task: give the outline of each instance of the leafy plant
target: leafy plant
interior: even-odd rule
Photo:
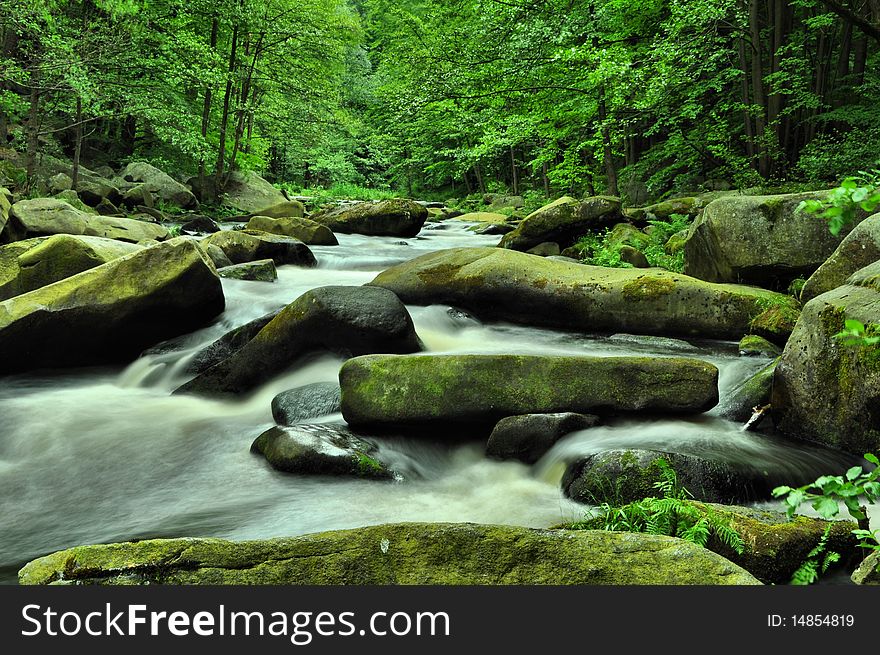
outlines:
[[[844,330],[834,335],[833,338],[839,341],[845,346],[851,347],[868,346],[873,346],[880,343],[880,336],[874,334],[873,326],[867,327],[859,321],[852,319],[846,319]]]
[[[815,583],[824,572],[834,563],[840,560],[840,554],[833,551],[828,551],[828,540],[832,527],[829,523],[817,544],[807,555],[805,559],[792,576],[790,584],[795,585],[809,585]]]
[[[741,536],[730,524],[729,520],[720,516],[707,506],[698,506],[688,499],[693,497],[679,482],[675,470],[661,457],[653,462],[660,468],[661,479],[653,485],[663,497],[650,497],[620,506],[613,506],[607,503],[600,505],[597,517],[581,524],[576,524],[572,527],[597,527],[604,530],[633,532],[674,536],[706,548],[710,537],[715,536],[720,542],[734,550],[738,554],[742,554],[744,546]]]
[[[855,220],[858,210],[861,209],[867,212],[871,212],[880,207],[880,168],[869,171],[860,171],[858,175],[844,179],[840,186],[832,190],[824,200],[811,199],[802,201],[798,206],[797,210],[815,214],[824,219],[828,220],[830,232],[837,236],[845,226]]]

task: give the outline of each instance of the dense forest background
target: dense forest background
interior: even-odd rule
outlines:
[[[95,167],[143,159],[180,176],[195,176],[202,199],[221,191],[231,169],[251,169],[292,190],[356,186],[433,198],[489,191],[621,195],[631,203],[694,189],[828,183],[878,161],[880,145],[880,0],[344,0],[0,0],[0,143],[24,156],[17,170],[4,160],[6,174],[32,177],[42,155],[60,156]]]

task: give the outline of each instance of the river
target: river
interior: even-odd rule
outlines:
[[[248,452],[252,440],[273,424],[269,403],[277,392],[307,383],[336,380],[341,359],[317,355],[238,402],[170,394],[187,377],[182,372],[191,355],[230,329],[287,304],[309,289],[326,285],[361,285],[394,264],[431,251],[453,247],[495,245],[500,237],[474,235],[463,222],[427,224],[419,237],[408,239],[339,235],[340,246],[313,246],[318,268],[279,267],[276,283],[222,280],[228,308],[212,325],[175,341],[173,350],[141,357],[125,368],[94,368],[20,375],[0,380],[0,583],[15,583],[17,570],[31,558],[76,545],[155,537],[208,536],[236,539],[266,538],[400,521],[432,521],[500,523],[542,527],[582,518],[586,508],[564,498],[558,486],[566,463],[581,455],[617,447],[651,447],[712,456],[755,468],[775,480],[803,483],[853,460],[843,455],[743,430],[712,412],[693,419],[625,419],[567,436],[534,467],[485,459],[482,444],[428,441],[415,434],[380,441],[381,457],[404,473],[404,481],[390,483],[343,478],[297,476],[273,471],[261,457]],[[588,335],[488,322],[444,306],[409,307],[420,337],[431,352],[694,356],[719,366],[721,402],[736,384],[766,364],[767,359],[739,357],[735,343],[667,339],[626,335]],[[319,421],[342,421],[339,413]]]

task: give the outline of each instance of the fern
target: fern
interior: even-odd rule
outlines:
[[[804,560],[792,576],[790,584],[795,585],[810,585],[816,582],[819,578],[831,565],[840,560],[840,554],[836,552],[827,550],[830,533],[832,526],[829,524],[814,548],[809,552]]]

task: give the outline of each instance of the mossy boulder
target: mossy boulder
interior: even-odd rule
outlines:
[[[599,424],[600,420],[598,416],[568,412],[543,414],[530,414],[507,417],[497,423],[489,437],[486,448],[486,455],[491,458],[503,460],[513,459],[528,464],[533,464],[546,454],[562,437],[572,432],[589,428]]]
[[[489,212],[469,212],[471,213],[462,214],[456,217],[455,220],[466,222],[471,222],[486,225],[507,225],[510,217],[504,214]]]
[[[246,225],[248,230],[260,231],[295,238],[309,245],[338,245],[338,240],[330,229],[324,225],[308,219],[295,217],[287,218],[275,218],[258,215],[251,218]]]
[[[190,382],[180,387],[177,391],[210,395],[236,394],[248,391],[287,369],[306,353],[316,351],[331,351],[344,356],[361,355],[367,353],[411,353],[422,349],[411,318],[402,302],[392,292],[368,287],[327,286],[308,291],[286,307],[243,346],[226,359],[206,370]]]
[[[618,248],[618,253],[621,262],[630,264],[633,268],[644,269],[650,268],[651,266],[644,253],[634,247],[627,245],[623,245]]]
[[[157,168],[145,162],[132,162],[121,171],[120,176],[125,182],[143,185],[144,188],[156,197],[175,206],[185,209],[197,207],[199,203],[194,195],[188,188]]]
[[[673,255],[683,250],[687,241],[689,232],[688,230],[682,230],[670,236],[664,245],[664,252],[669,255]]]
[[[666,220],[674,214],[696,217],[705,205],[704,199],[697,197],[683,197],[666,200],[644,207],[626,209],[624,213],[629,219],[641,222],[651,220]]]
[[[572,462],[568,467],[561,482],[565,495],[579,502],[594,505],[605,503],[620,505],[660,495],[655,485],[664,480],[663,470],[657,460],[663,459],[676,472],[679,484],[690,492],[695,499],[713,502],[729,502],[735,500],[751,500],[757,498],[766,486],[745,473],[726,463],[688,454],[650,450],[635,449],[606,451]]]
[[[53,368],[101,364],[124,361],[134,357],[145,348],[162,340],[193,331],[220,313],[225,306],[220,280],[213,265],[200,248],[188,238],[178,238],[130,254],[25,294],[0,302],[0,374],[47,367]]]
[[[739,341],[739,354],[744,356],[759,357],[776,357],[781,354],[781,349],[777,346],[761,336],[755,335],[746,335]]]
[[[168,232],[164,227],[126,218],[92,215],[79,210],[64,201],[54,198],[39,198],[19,201],[12,206],[11,217],[4,233],[7,241],[12,241],[41,236],[50,236],[56,234],[65,234],[91,236],[113,239],[135,243],[149,239],[160,241],[168,238]]]
[[[778,358],[735,387],[724,401],[720,413],[722,417],[739,422],[745,422],[749,420],[756,409],[770,404],[774,373],[780,358]]]
[[[10,200],[7,196],[8,191],[4,187],[0,187],[0,234],[1,236],[9,219],[12,206]]]
[[[602,331],[652,335],[738,339],[751,330],[749,323],[769,305],[798,304],[789,296],[748,286],[712,284],[683,275],[656,269],[645,270],[597,267],[558,261],[500,248],[460,248],[430,253],[395,266],[378,275],[370,284],[392,290],[407,304],[449,304],[470,311],[481,318],[498,318],[518,323],[591,332]],[[786,338],[793,327],[793,322],[776,326],[780,340]]]
[[[246,214],[253,214],[267,208],[276,206],[289,201],[282,192],[261,176],[253,172],[237,170],[229,175],[228,181],[224,188],[222,203]]]
[[[606,239],[606,243],[609,247],[616,248],[623,246],[630,246],[640,250],[650,244],[650,237],[633,225],[628,223],[617,223],[610,231]]]
[[[274,263],[272,259],[263,259],[239,264],[235,264],[218,269],[218,273],[220,277],[240,280],[251,281],[274,282],[277,278],[277,271]]]
[[[290,237],[254,231],[239,231],[225,230],[207,237],[203,242],[205,246],[215,245],[221,249],[234,264],[239,264],[264,259],[272,259],[277,266],[289,264],[306,267],[313,267],[317,265],[317,261],[309,248],[301,240]]]
[[[379,479],[392,479],[394,475],[387,465],[376,459],[376,445],[354,434],[343,425],[313,424],[301,424],[291,427],[273,427],[261,434],[251,445],[251,452],[262,454],[274,469],[289,473],[313,475],[335,475]]]
[[[782,432],[796,438],[811,440],[859,455],[880,450],[880,346],[844,346],[833,336],[843,330],[845,319],[853,319],[861,322],[874,332],[880,324],[880,261],[853,274],[844,285],[818,296],[807,303],[787,344],[774,376],[772,400],[774,422]]]
[[[253,212],[253,216],[261,216],[275,219],[290,218],[303,218],[305,215],[305,207],[302,202],[295,200],[286,200],[286,201],[278,203],[265,207]]]
[[[115,240],[83,236],[56,235],[26,240],[0,247],[0,301],[31,291],[140,250],[140,246]]]
[[[698,360],[667,358],[500,355],[415,355],[403,356],[373,355],[350,359],[339,370],[343,418],[353,426],[421,425],[450,423],[493,425],[503,418],[514,415],[565,412],[608,414],[640,411],[691,414],[706,411],[718,403],[717,369],[712,365]]]
[[[829,257],[808,279],[801,290],[800,300],[805,303],[821,294],[843,285],[852,274],[880,259],[880,214],[874,214],[855,226]]]
[[[293,425],[309,419],[321,417],[341,411],[341,394],[339,386],[336,382],[318,382],[288,390],[277,395],[273,399],[271,405],[272,414],[275,421],[281,425]]]
[[[195,235],[200,235],[211,234],[219,232],[221,228],[214,220],[207,216],[200,215],[191,217],[180,226],[181,233]]]
[[[233,265],[233,262],[226,256],[225,252],[216,245],[208,244],[209,245],[199,244],[204,246],[205,251],[214,264],[216,268],[220,269],[224,267]]]
[[[836,249],[845,233],[837,237],[830,233],[826,222],[818,219],[814,215],[795,210],[802,200],[825,198],[826,192],[763,196],[726,196],[710,202],[692,226],[685,248],[685,274],[713,282],[731,282],[760,285],[768,288],[785,289],[794,278],[810,276]]]
[[[19,584],[148,584],[399,585],[525,585],[654,585],[748,585],[761,584],[749,572],[706,549],[672,537],[599,531],[538,530],[513,526],[411,523],[374,526],[288,538],[234,543],[218,539],[169,539],[77,547],[42,557],[27,564],[19,573]]]
[[[280,313],[280,309],[250,321],[229,331],[201,350],[191,359],[186,368],[187,373],[198,374],[230,357],[243,347],[252,339],[273,319]]]
[[[352,205],[343,205],[312,215],[311,219],[328,227],[334,232],[380,236],[413,237],[418,234],[428,217],[427,209],[412,200],[401,199],[363,202]]]
[[[865,558],[851,577],[853,582],[860,585],[880,585],[880,551],[874,551]]]
[[[552,241],[558,243],[561,249],[571,246],[582,234],[617,223],[621,216],[621,202],[619,198],[607,196],[598,196],[580,200],[565,196],[527,215],[516,229],[503,237],[499,245],[502,248],[525,251],[543,242]]]

